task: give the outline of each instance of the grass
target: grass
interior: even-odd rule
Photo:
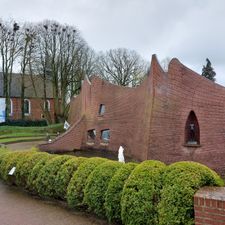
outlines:
[[[46,139],[47,132],[50,137],[55,136],[56,136],[57,132],[63,133],[61,132],[65,131],[63,129],[63,124],[53,124],[55,125],[51,125],[43,127],[31,127],[11,126],[0,126],[0,143],[4,144],[12,142],[19,142],[33,140],[41,140]]]
[[[43,135],[42,137],[25,137],[9,138],[4,138],[0,139],[0,143],[3,144],[18,142],[26,141],[37,140],[42,140],[44,139]]]

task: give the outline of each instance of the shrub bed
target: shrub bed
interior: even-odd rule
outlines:
[[[80,165],[78,169],[74,174],[69,184],[67,189],[67,193],[66,197],[68,205],[71,208],[75,208],[83,206],[83,201],[85,185],[88,177],[93,171],[96,167],[103,163],[107,161],[107,159],[95,157],[93,158],[87,159],[85,162]]]
[[[77,157],[72,157],[74,158],[70,159],[63,164],[58,171],[58,172],[55,179],[55,198],[59,198],[64,199],[66,198],[66,194],[68,183],[69,185],[70,180],[74,173],[81,164],[85,162],[86,158],[81,157],[75,158]]]
[[[193,197],[195,193],[200,187],[205,186],[222,186],[223,182],[221,178],[213,171],[207,167],[201,164],[193,162],[178,162],[171,165],[167,167],[163,176],[163,188],[161,192],[161,200],[158,206],[159,216],[159,225],[174,224],[181,224],[190,225],[194,224],[194,214]]]
[[[162,187],[162,173],[165,168],[165,164],[161,162],[152,160],[150,161],[144,161],[134,169],[130,176],[125,184],[122,195],[121,204],[121,215],[123,223],[129,225],[143,224],[150,225],[158,224],[157,205],[159,201],[160,197],[160,190]]]
[[[130,175],[130,174],[138,164],[134,163],[127,163],[117,171],[111,180],[108,187],[105,198],[105,203],[106,215],[109,221],[110,222],[114,222],[121,223],[121,205],[120,205],[122,194],[123,188],[126,181]]]
[[[89,209],[99,216],[104,218],[105,214],[105,210],[104,206],[105,198],[105,194],[107,190],[109,182],[117,170],[123,166],[123,163],[121,163],[113,161],[108,161],[99,165],[90,175],[87,180],[87,183],[84,190],[84,201],[87,205]]]
[[[41,197],[45,197],[48,198],[53,197],[56,195],[55,186],[55,180],[57,173],[60,168],[65,162],[73,157],[74,156],[70,156],[66,155],[68,156],[59,156],[55,157],[52,159],[48,160],[41,170],[39,172],[36,183],[37,187],[38,193]]]

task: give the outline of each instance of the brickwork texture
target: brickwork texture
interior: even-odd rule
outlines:
[[[44,151],[71,151],[75,149],[104,149],[107,151],[118,151],[120,144],[125,148],[125,154],[139,160],[153,159],[162,161],[166,163],[171,163],[176,161],[187,160],[196,161],[204,164],[215,170],[221,174],[225,174],[225,92],[225,88],[199,75],[182,64],[176,59],[172,59],[169,65],[168,72],[164,72],[160,66],[155,55],[153,55],[149,74],[140,86],[133,88],[117,86],[102,80],[94,75],[91,80],[85,79],[83,83],[80,95],[72,99],[69,120],[72,125],[70,129],[64,134],[51,143],[39,146]],[[187,145],[185,139],[186,135],[185,130],[186,122],[191,111],[193,111],[198,121],[199,129],[199,141],[198,145]],[[110,139],[108,143],[103,143],[101,136],[101,131],[105,129],[110,129]],[[95,129],[96,133],[96,137],[92,144],[87,141],[87,130]],[[99,108],[100,104],[105,104],[105,111],[104,115],[99,115]]]

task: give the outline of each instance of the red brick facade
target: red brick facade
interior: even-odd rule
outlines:
[[[203,77],[181,64],[177,59],[173,59],[170,63],[168,72],[164,72],[161,68],[155,56],[153,56],[149,75],[141,85],[135,88],[122,87],[114,85],[95,77],[90,82],[86,79],[83,84],[81,94],[72,101],[69,119],[72,126],[63,136],[59,137],[52,143],[40,146],[41,150],[62,151],[90,148],[118,151],[120,145],[125,146],[125,154],[140,160],[153,159],[160,160],[166,163],[170,163],[182,160],[190,160],[199,162],[205,164],[223,174],[225,174],[225,88]],[[194,140],[191,144],[187,142],[187,123],[188,117],[190,121],[195,120],[193,123],[198,131],[198,140]],[[101,131],[105,129],[110,129],[110,139],[108,143],[104,143],[101,139]],[[91,143],[87,141],[87,131],[93,129],[96,131],[96,139]],[[105,104],[105,112],[103,116],[99,116],[99,108],[100,104]],[[189,116],[192,111],[192,117]]]
[[[43,119],[43,112],[41,106],[43,106],[44,102],[43,99],[33,98],[26,98],[30,103],[30,112],[29,114],[25,114],[25,119],[30,120],[39,120]],[[21,119],[21,98],[15,97],[13,97],[9,99],[11,99],[11,103],[12,111],[10,115],[10,119],[14,120]],[[48,100],[50,104],[50,114],[52,119],[54,119],[54,103],[53,99],[48,99]]]
[[[195,220],[195,225],[225,225],[225,188],[223,187],[217,188],[219,187],[204,187],[197,192],[194,197]]]

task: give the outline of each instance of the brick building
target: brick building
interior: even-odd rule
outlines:
[[[84,81],[80,95],[72,100],[69,120],[72,125],[69,130],[50,144],[45,144],[40,146],[41,150],[52,151],[71,151],[75,149],[103,149],[106,151],[117,151],[120,145],[125,146],[125,154],[134,158],[141,160],[151,159],[160,160],[166,163],[171,163],[176,161],[187,160],[197,161],[205,164],[223,174],[225,174],[225,88],[201,76],[183,65],[176,59],[172,59],[169,65],[168,73],[163,71],[158,62],[155,55],[153,55],[149,74],[142,84],[136,88],[122,87],[111,84],[96,77]]]
[[[42,78],[38,77],[34,79],[34,83],[36,91],[36,94],[30,76],[26,75],[25,76],[25,97],[24,101],[25,117],[26,120],[40,120],[45,118],[43,111],[44,108],[46,108],[50,115],[53,120],[54,118],[54,103],[52,93],[52,87],[50,82],[51,81],[47,82],[47,102],[48,103],[44,104],[44,90]],[[10,97],[10,113],[9,118],[13,120],[21,119],[21,75],[19,74],[12,74],[11,90]],[[0,99],[4,100],[3,91],[3,75],[4,74],[0,73]]]

